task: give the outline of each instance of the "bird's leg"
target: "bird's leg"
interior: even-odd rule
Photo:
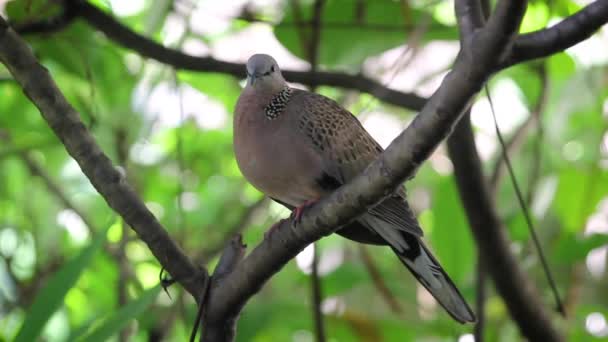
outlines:
[[[305,203],[300,206],[296,207],[293,211],[294,220],[293,218],[293,220],[294,226],[301,222],[301,217],[305,209],[309,207],[317,201],[318,200],[307,200]]]

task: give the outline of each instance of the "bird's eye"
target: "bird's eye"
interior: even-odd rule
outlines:
[[[273,67],[272,65],[270,71],[271,69],[271,73],[272,72],[276,71],[275,70],[274,64]]]

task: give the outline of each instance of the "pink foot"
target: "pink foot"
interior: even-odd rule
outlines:
[[[305,209],[313,204],[318,200],[309,200],[304,203],[304,204],[300,206],[295,208],[293,212],[294,217],[293,222],[294,222],[294,226],[300,223],[302,215]]]

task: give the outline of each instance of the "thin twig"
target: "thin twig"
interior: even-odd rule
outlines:
[[[496,161],[491,174],[490,181],[491,189],[494,194],[496,194],[500,185],[500,182],[504,174],[505,169],[505,155],[512,155],[520,148],[528,135],[528,131],[534,126],[538,127],[538,132],[542,134],[542,126],[540,120],[548,101],[548,97],[550,88],[549,78],[546,70],[546,66],[543,64],[536,69],[541,82],[540,87],[540,93],[531,111],[526,120],[522,123],[511,137],[506,143],[506,150],[501,153]],[[540,145],[540,137],[538,137],[539,141],[538,142]]]
[[[366,269],[369,274],[373,284],[376,289],[393,313],[400,315],[403,314],[403,309],[399,303],[396,297],[388,287],[385,282],[373,259],[367,250],[367,247],[363,245],[359,245],[359,251],[363,262]]]
[[[415,29],[419,25],[406,23],[403,25],[397,25],[377,23],[346,21],[341,22],[337,21],[328,21],[323,23],[324,31],[340,31],[356,29],[359,30],[365,30],[381,32],[398,32],[403,31],[404,28],[411,30]],[[304,20],[300,21],[286,22],[275,22],[259,18],[252,18],[244,16],[240,16],[236,19],[254,23],[262,23],[271,25],[277,27],[311,27],[314,22]],[[442,29],[447,33],[449,32],[449,28],[441,25],[434,25],[430,28],[439,30]],[[454,34],[454,39],[457,37]]]
[[[532,219],[517,181],[508,155],[504,154],[505,163],[509,172],[513,187],[515,191],[517,198],[525,219],[530,235],[531,235],[540,259],[544,271],[553,293],[556,304],[556,310],[565,317],[565,311],[558,292],[557,286],[555,282],[546,259],[536,232]],[[486,84],[485,89],[494,121],[497,137],[504,151],[506,151],[506,145],[499,128],[496,115],[488,87]]]
[[[318,267],[319,258],[318,253],[318,244],[314,243],[313,246],[313,255],[311,275],[311,286],[313,314],[316,342],[325,342],[326,338],[325,327],[322,309],[321,307],[323,294],[322,293],[321,282]]]
[[[184,110],[182,89],[181,89],[177,73],[175,69],[173,69],[174,85],[174,90],[178,95],[179,102],[180,124],[175,131],[176,137],[176,149],[178,172],[179,177],[177,181],[178,185],[176,200],[177,211],[176,220],[176,226],[182,237],[186,230],[187,225],[186,222],[186,217],[182,201],[182,196],[184,192],[184,172],[185,168],[183,146],[183,129],[185,122],[185,115]]]

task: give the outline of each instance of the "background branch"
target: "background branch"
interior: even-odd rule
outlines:
[[[448,149],[450,157],[454,165],[454,170],[460,196],[474,236],[477,241],[479,252],[484,258],[484,263],[488,265],[486,269],[492,277],[496,288],[503,298],[506,305],[513,318],[517,323],[522,334],[532,341],[558,341],[562,339],[551,322],[549,315],[545,310],[543,304],[538,301],[539,295],[521,269],[518,262],[509,249],[509,241],[499,217],[495,210],[494,201],[487,186],[475,145],[474,138],[469,115],[459,123],[448,141]]]

